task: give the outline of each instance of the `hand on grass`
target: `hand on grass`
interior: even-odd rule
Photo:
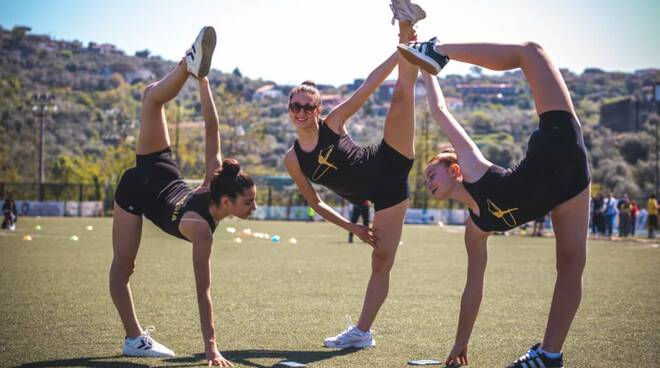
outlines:
[[[217,349],[218,348],[213,348],[211,351],[207,350],[206,352],[206,356],[208,363],[209,368],[210,367],[212,366],[229,367],[234,365],[228,360],[223,357]]]
[[[445,365],[448,367],[458,367],[462,365],[468,365],[468,350],[467,346],[459,346],[455,345],[452,349],[445,361]]]

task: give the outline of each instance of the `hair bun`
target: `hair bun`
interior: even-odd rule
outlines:
[[[310,80],[306,80],[302,82],[301,85],[308,85],[306,86],[316,87],[316,85],[314,81]]]
[[[442,149],[441,154],[444,153],[456,153],[455,147],[449,146]]]
[[[228,158],[223,161],[222,166],[222,173],[231,176],[235,176],[239,173],[240,169],[240,165],[238,161],[232,158]]]

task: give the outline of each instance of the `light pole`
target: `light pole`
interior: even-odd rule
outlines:
[[[655,150],[655,157],[656,161],[655,166],[655,192],[657,198],[658,196],[658,190],[660,179],[659,161],[658,156],[659,152],[658,135],[658,121],[660,118],[660,116],[658,116],[654,119],[655,123],[655,141],[656,145]],[[655,113],[660,115],[660,82],[656,82],[654,88],[654,95]]]
[[[49,112],[57,112],[58,107],[53,103],[54,99],[53,95],[43,94],[33,94],[33,102],[32,111],[35,117],[40,118],[39,139],[39,161],[38,184],[38,194],[40,202],[44,200],[43,186],[45,174],[44,159],[44,150],[45,136],[44,132],[45,126],[45,119]]]
[[[175,134],[175,155],[177,167],[181,168],[181,161],[179,147],[179,135],[181,115],[180,110],[181,110],[180,101],[176,99],[176,111]]]

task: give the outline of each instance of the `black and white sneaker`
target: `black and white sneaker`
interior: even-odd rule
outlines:
[[[438,41],[435,37],[426,42],[412,42],[407,44],[403,43],[398,45],[398,50],[401,54],[407,60],[423,69],[430,74],[437,75],[448,62],[449,61],[449,57],[436,52],[434,47]]]
[[[154,340],[151,336],[151,332],[155,330],[154,326],[149,326],[140,336],[133,338],[126,338],[124,344],[123,351],[123,355],[134,357],[175,357],[175,353],[168,348]]]
[[[564,368],[563,361],[563,356],[553,359],[546,356],[540,349],[540,343],[538,343],[533,346],[524,354],[511,364],[506,367],[509,368]]]
[[[198,78],[201,78],[207,76],[210,70],[211,62],[216,42],[216,33],[213,27],[207,26],[202,28],[196,39],[189,50],[187,50],[185,58],[188,72]]]

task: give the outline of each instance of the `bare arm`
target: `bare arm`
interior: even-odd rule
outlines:
[[[287,153],[284,160],[287,171],[298,187],[308,204],[320,215],[325,219],[343,228],[348,231],[353,233],[375,248],[377,240],[374,234],[368,228],[363,225],[354,224],[344,218],[321,199],[316,192],[308,180],[304,175],[300,167],[294,151],[291,148]]]
[[[197,214],[189,211],[185,213],[181,221],[179,228],[182,234],[188,238],[192,243],[192,254],[198,304],[200,316],[200,323],[205,347],[206,357],[210,365],[215,365],[228,366],[230,363],[222,357],[218,350],[216,341],[211,293],[211,266],[210,261],[213,238],[209,227],[205,220]]]
[[[459,318],[455,342],[454,346],[447,359],[446,364],[457,363],[464,365],[468,364],[467,355],[467,350],[468,344],[478,313],[483,293],[484,281],[484,277],[487,261],[487,238],[489,234],[482,231],[468,218],[466,225],[465,242],[468,258],[467,281],[462,295]]]
[[[199,79],[200,94],[200,98],[205,127],[205,178],[202,187],[208,187],[210,184],[215,172],[221,167],[222,162],[220,136],[218,126],[219,119],[213,99],[209,82],[206,77]]]
[[[346,100],[342,102],[333,109],[326,118],[326,123],[334,132],[339,134],[345,132],[344,126],[346,121],[360,109],[371,95],[383,82],[391,73],[398,62],[398,52],[395,52],[386,60],[370,73],[364,83],[357,89],[353,95]]]
[[[422,73],[427,92],[428,101],[431,114],[447,137],[454,148],[458,156],[458,160],[466,179],[470,182],[480,178],[488,169],[492,165],[483,155],[475,143],[468,135],[458,121],[452,116],[448,109],[437,79],[425,72]]]

